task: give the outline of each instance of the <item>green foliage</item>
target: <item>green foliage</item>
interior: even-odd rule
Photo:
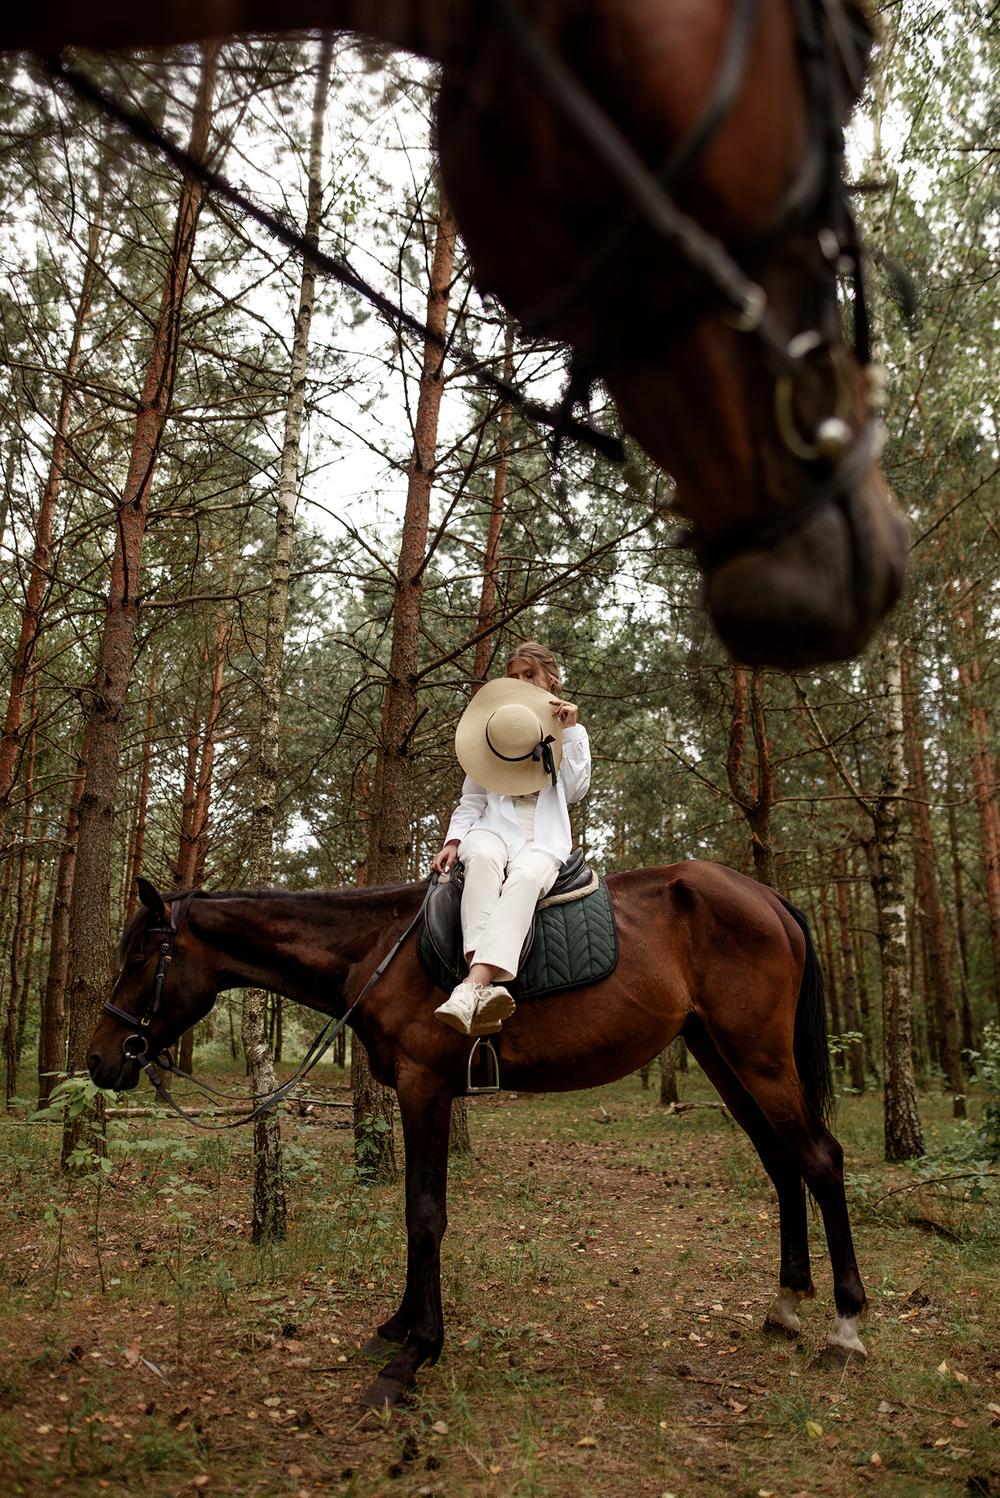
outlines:
[[[991,1021],[984,1029],[980,1049],[967,1053],[974,1072],[972,1086],[984,1093],[985,1099],[981,1122],[977,1137],[984,1158],[993,1162],[1000,1162],[1000,1026]]]
[[[367,1115],[357,1123],[355,1131],[356,1178],[360,1184],[373,1185],[377,1180],[377,1170],[382,1151],[382,1139],[392,1131],[392,1124],[380,1114],[373,1113]]]
[[[844,1031],[835,1034],[831,1033],[828,1037],[828,1049],[832,1059],[847,1053],[856,1044],[863,1043],[864,1037],[861,1031]]]

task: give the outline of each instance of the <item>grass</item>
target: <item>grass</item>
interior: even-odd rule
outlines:
[[[475,1155],[452,1172],[442,1279],[448,1338],[440,1365],[422,1372],[414,1406],[383,1421],[355,1400],[373,1370],[356,1349],[398,1299],[406,1261],[400,1189],[359,1187],[352,1177],[350,1130],[289,1118],[290,1238],[266,1250],[248,1244],[248,1142],[241,1134],[201,1138],[159,1118],[122,1123],[102,1206],[102,1294],[88,1188],[59,1177],[57,1129],[0,1120],[1,1181],[8,1210],[0,1224],[0,1492],[21,1498],[53,1494],[236,1495],[491,1495],[502,1498],[648,1495],[835,1498],[869,1490],[889,1498],[1000,1493],[996,1406],[1000,1408],[1000,1351],[997,1336],[1000,1224],[994,1181],[936,1183],[886,1194],[923,1176],[955,1174],[971,1128],[949,1119],[945,1098],[928,1093],[920,1107],[936,1160],[917,1169],[881,1163],[879,1097],[845,1098],[836,1127],[847,1152],[858,1251],[870,1298],[867,1366],[831,1367],[822,1355],[833,1299],[819,1220],[811,1216],[817,1294],[798,1344],[759,1330],[777,1276],[777,1217],[770,1189],[743,1134],[716,1108],[668,1116],[635,1077],[595,1093],[481,1099],[471,1106]],[[706,1102],[713,1096],[698,1072],[681,1081],[685,1098]]]

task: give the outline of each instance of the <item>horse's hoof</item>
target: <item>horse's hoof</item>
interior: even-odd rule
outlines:
[[[867,1354],[861,1354],[835,1343],[827,1343],[812,1359],[808,1365],[811,1370],[842,1370],[855,1361],[863,1364],[866,1360]]]
[[[377,1360],[384,1361],[396,1353],[401,1345],[383,1337],[380,1333],[375,1333],[361,1346],[360,1351],[363,1356]]]
[[[827,1350],[839,1357],[845,1362],[852,1357],[862,1360],[868,1359],[867,1349],[857,1333],[858,1316],[843,1316],[838,1314],[827,1339]]]
[[[403,1383],[399,1380],[379,1375],[359,1398],[359,1403],[380,1413],[385,1412],[409,1401],[411,1397],[411,1386]]]
[[[790,1338],[796,1338],[801,1334],[802,1325],[796,1309],[808,1292],[781,1288],[767,1312],[764,1323],[764,1331],[776,1331]]]

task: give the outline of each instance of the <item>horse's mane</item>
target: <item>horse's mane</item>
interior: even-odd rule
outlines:
[[[246,888],[207,891],[195,888],[176,889],[162,894],[165,905],[177,901],[183,902],[177,918],[182,921],[192,900],[222,900],[238,898],[286,898],[305,903],[329,900],[333,895],[340,902],[359,903],[371,897],[397,894],[402,890],[424,888],[426,881],[378,886],[359,885],[333,890],[314,890],[296,891],[277,888]],[[142,903],[129,919],[122,932],[118,945],[119,962],[124,964],[140,944],[154,919],[154,913]]]
[[[878,36],[870,5],[867,0],[844,0],[843,7],[847,23],[847,35],[845,39],[852,48],[852,55],[843,58],[856,100],[863,89],[863,82],[869,71],[871,53]]]

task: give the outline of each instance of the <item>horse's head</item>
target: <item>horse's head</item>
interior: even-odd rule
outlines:
[[[201,943],[185,919],[189,895],[162,896],[148,880],[138,880],[141,905],[124,930],[119,945],[119,971],[111,994],[90,1040],[87,1062],[91,1077],[99,1087],[120,1090],[136,1086],[142,1065],[165,1052],[183,1033],[208,1013],[218,993]]]
[[[574,7],[537,7],[541,27],[526,41],[510,0],[490,0],[510,39],[505,50],[487,28],[476,64],[445,69],[438,134],[445,181],[479,274],[527,324],[570,341],[585,372],[602,377],[628,431],[677,481],[676,510],[693,524],[692,544],[706,578],[706,602],[723,640],[741,660],[792,667],[855,654],[901,592],[907,533],[878,468],[878,397],[869,363],[861,258],[843,178],[842,125],[864,81],[869,34],[857,0],[706,0],[698,7],[669,0],[592,0],[585,25]],[[849,286],[856,327],[845,341],[837,284]]]

